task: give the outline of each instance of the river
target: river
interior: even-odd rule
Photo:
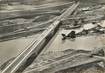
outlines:
[[[24,37],[17,39],[7,41],[1,42],[0,43],[0,66],[7,61],[12,58],[15,57],[25,49],[25,47],[27,47],[31,41],[39,36],[41,34],[36,34],[31,36],[25,37]],[[94,48],[96,44],[98,46],[98,45],[101,46],[103,45],[101,41],[100,43],[100,40],[97,39],[97,40],[93,37],[88,38],[90,37],[86,38],[86,39],[84,38],[82,38],[83,42],[82,40],[80,44],[78,44],[81,38],[79,40],[79,38],[75,41],[78,41],[73,43],[71,42],[67,41],[70,42],[65,45],[69,46],[67,48],[67,50],[70,46],[67,45],[71,44],[72,48],[74,48],[80,46],[81,49],[82,47],[82,49],[86,47],[86,50],[88,46],[90,50],[91,46],[90,48],[91,44]],[[38,5],[50,3],[59,2],[57,3],[62,2],[68,2],[71,0],[42,0],[44,1],[40,0],[36,0],[33,4]],[[54,50],[52,51],[61,49],[64,47],[62,47],[65,43],[64,42],[62,46],[59,46],[59,42],[60,44],[63,42],[59,41],[56,41],[60,39],[61,38],[57,37],[58,39],[55,40],[56,44],[55,42],[52,46],[56,45],[55,48],[49,50]],[[87,3],[88,1],[91,5],[91,3],[90,1],[92,0],[88,0],[87,2],[83,2],[86,1],[87,0],[81,0],[81,1],[88,5],[90,4]],[[96,0],[94,1],[94,0],[92,2],[94,3],[95,2],[96,2],[96,1]],[[87,43],[84,43],[88,40],[87,39],[89,39]],[[101,2],[100,1],[100,0],[98,0],[97,2]],[[97,44],[94,43],[99,42]],[[103,0],[102,0],[103,2],[105,1]],[[89,45],[86,44],[90,43],[89,44]],[[76,47],[75,44],[75,43],[76,43]],[[73,44],[74,44],[74,46],[72,45]],[[58,48],[60,49],[55,49]],[[87,46],[84,46],[85,45]]]

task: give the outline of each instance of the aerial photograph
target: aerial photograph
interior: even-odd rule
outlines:
[[[105,0],[0,0],[0,73],[105,73]]]

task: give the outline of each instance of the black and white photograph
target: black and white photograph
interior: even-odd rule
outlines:
[[[0,73],[105,73],[105,0],[0,0]]]

